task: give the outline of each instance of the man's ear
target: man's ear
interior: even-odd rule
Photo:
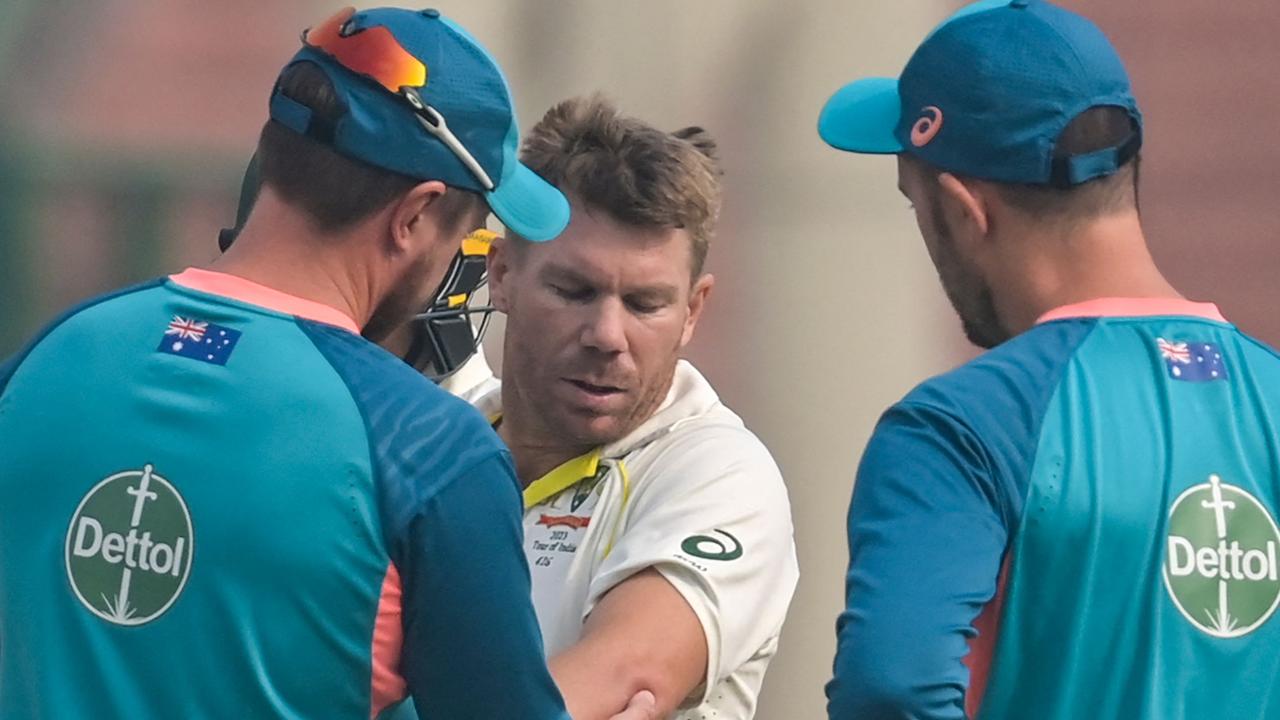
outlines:
[[[509,287],[507,283],[512,270],[513,254],[519,251],[512,246],[512,241],[506,237],[500,236],[493,240],[486,258],[487,273],[490,304],[500,312],[509,313],[510,303]]]
[[[938,175],[937,180],[941,193],[943,210],[951,215],[951,227],[967,226],[975,230],[978,237],[984,237],[989,234],[991,222],[990,205],[988,194],[990,190],[976,183],[965,183],[951,173],[944,172]]]
[[[434,229],[433,204],[447,192],[447,187],[440,181],[433,180],[420,183],[412,188],[392,205],[390,220],[390,239],[393,251],[401,253],[407,252],[416,244],[414,236],[429,228]]]
[[[681,341],[681,347],[685,346],[692,340],[696,326],[715,283],[715,277],[708,273],[699,277],[692,286],[688,302],[688,314],[683,329]]]

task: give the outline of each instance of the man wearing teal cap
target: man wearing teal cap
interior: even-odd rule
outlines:
[[[483,224],[490,210],[535,242],[551,239],[569,222],[566,198],[518,162],[512,101],[498,67],[473,38],[435,11],[347,10],[304,33],[304,46],[278,78],[258,147],[262,189],[235,244],[216,262],[90,301],[57,320],[0,372],[0,718],[367,718],[385,716],[411,695],[425,717],[456,718],[568,718],[545,664],[521,546],[521,497],[508,452],[478,413],[360,335],[378,338],[426,305],[467,233]]]
[[[858,80],[835,93],[820,115],[819,132],[828,144],[849,152],[897,155],[899,188],[911,202],[926,246],[970,340],[991,351],[958,369],[923,383],[883,415],[861,461],[849,515],[850,564],[828,708],[833,720],[892,718],[1147,718],[1280,718],[1280,576],[1276,514],[1280,506],[1280,356],[1227,323],[1214,305],[1185,300],[1160,274],[1148,251],[1136,204],[1142,121],[1120,58],[1100,30],[1084,18],[1041,0],[989,0],[966,7],[922,42],[899,78]]]

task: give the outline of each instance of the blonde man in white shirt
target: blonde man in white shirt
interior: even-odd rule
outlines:
[[[528,136],[521,159],[571,198],[571,226],[553,242],[535,246],[516,237],[495,240],[488,262],[492,304],[507,315],[502,386],[478,401],[510,448],[525,491],[525,547],[532,575],[535,604],[551,667],[575,720],[606,718],[621,710],[639,689],[655,693],[660,717],[750,719],[798,577],[788,498],[780,473],[768,450],[718,398],[706,380],[679,353],[691,339],[714,280],[702,268],[721,200],[714,141],[700,127],[663,133],[595,98],[569,100],[551,109]]]

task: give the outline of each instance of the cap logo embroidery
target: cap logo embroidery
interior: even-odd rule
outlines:
[[[927,106],[921,109],[922,116],[918,119],[912,128],[910,138],[912,144],[918,148],[923,147],[931,142],[937,135],[943,124],[943,114],[940,108],[933,106]]]

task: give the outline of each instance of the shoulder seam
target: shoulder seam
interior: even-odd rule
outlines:
[[[1037,413],[1037,425],[1031,450],[1031,462],[1027,465],[1028,483],[1035,465],[1034,461],[1042,441],[1046,423],[1044,422],[1047,411],[1061,391],[1066,370],[1075,360],[1081,349],[1103,324],[1095,322],[1080,338],[1072,349],[1067,361],[1062,363],[1058,369],[1057,376],[1054,380],[1052,392],[1047,396],[1045,405],[1041,412]],[[1008,528],[1008,539],[1005,552],[1011,547],[1014,536],[1021,528],[1025,512],[1025,508],[1023,515],[1017,518],[1017,522]],[[1005,560],[1002,553],[1002,565]],[[1026,495],[1029,496],[1029,485]]]
[[[328,366],[336,373],[358,412],[365,430],[365,440],[375,488],[380,488],[384,481],[381,463],[376,456],[372,430],[366,410],[362,402],[356,397],[345,374],[334,364],[332,360],[317,344],[314,337],[304,324],[316,322],[301,318],[294,318],[295,323],[317,350]],[[427,504],[431,502],[445,489],[451,486],[458,478],[466,475],[477,466],[496,457],[500,462],[504,451],[502,447],[496,447],[466,467],[451,474],[433,485],[431,492],[422,496],[419,501],[419,506],[413,509],[412,516],[417,516],[425,510]],[[381,518],[385,523],[387,518]],[[340,328],[333,328],[342,332]]]
[[[716,456],[723,458],[714,468],[714,473],[696,474],[700,480],[694,483],[700,487],[708,482],[718,482],[721,478],[733,476],[746,477],[748,486],[781,491],[789,507],[786,481],[782,468],[771,450],[758,436],[741,426],[732,426],[733,437],[720,436],[733,443],[739,451],[732,454],[721,453]],[[651,445],[635,450],[637,452],[652,448],[654,453],[645,460],[643,478],[633,472],[633,498],[637,498],[647,490],[663,484],[648,481],[656,469],[658,476],[686,483],[694,479],[685,474],[683,480],[671,477],[671,467],[680,468],[680,464],[689,462],[688,458],[693,456],[670,443],[657,449]],[[734,467],[748,467],[753,469],[744,472],[730,473],[729,469]],[[705,443],[707,438],[700,442],[695,438],[688,441],[698,445]],[[735,483],[735,487],[742,487],[744,483]]]
[[[346,376],[335,364],[328,354],[321,349],[315,338],[305,325],[301,322],[301,318],[293,317],[294,324],[302,333],[312,345],[328,367],[335,373],[340,380],[345,391],[359,414],[365,435],[366,450],[369,460],[370,468],[373,475],[372,480],[375,488],[381,485],[381,468],[375,456],[371,428],[367,414],[362,404],[355,395]]]
[[[916,399],[904,398],[889,409],[908,407],[923,408],[938,413],[959,424],[977,440],[980,436],[970,421],[961,414],[932,402]],[[1042,411],[1047,409],[1061,390],[1064,375],[1067,368],[1075,359],[1080,350],[1102,324],[1094,322],[1074,345],[1066,361],[1061,363],[1044,407]],[[1034,436],[1029,433],[1028,438],[1034,441],[1031,445],[1032,459],[1041,443],[1045,426],[1043,412],[1038,412]],[[1020,518],[1014,517],[1008,519],[1017,521],[1009,524],[1010,539],[1020,523]],[[984,455],[990,455],[991,451],[984,442],[978,440]],[[1028,472],[1033,468],[1028,464]],[[983,461],[989,461],[989,457]]]
[[[899,407],[910,406],[930,409],[962,422],[968,427],[969,423],[960,415],[935,403],[910,397],[914,390],[909,395],[896,403],[891,407]],[[1102,324],[1095,322],[1080,338],[1072,349],[1070,359],[1074,357],[1079,350],[1097,330]],[[1061,365],[1059,372],[1059,377],[1054,384],[1054,392],[1050,395],[1057,394],[1057,389],[1062,384],[1060,375],[1070,363],[1071,359]],[[921,384],[921,388],[938,378],[934,378]],[[979,362],[980,358],[970,362]],[[1067,320],[1076,320],[1076,318],[1071,318]]]

